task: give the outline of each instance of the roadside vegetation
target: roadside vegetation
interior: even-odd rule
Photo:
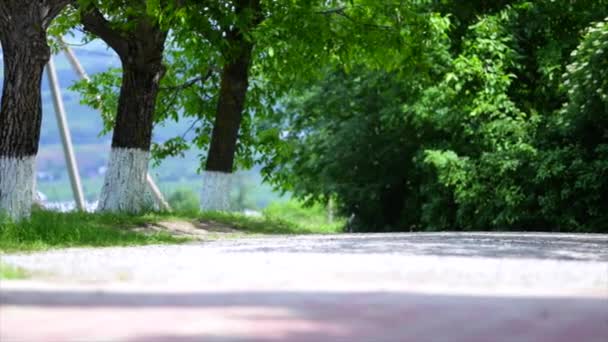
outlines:
[[[5,279],[9,280],[14,279],[23,279],[28,277],[28,273],[24,270],[20,268],[16,267],[0,262],[0,279]]]
[[[355,232],[420,231],[462,230],[529,231],[607,233],[608,229],[608,66],[608,0],[550,1],[503,1],[431,1],[422,6],[437,12],[449,22],[442,33],[430,30],[410,45],[415,53],[400,55],[403,62],[392,70],[374,69],[365,64],[349,69],[327,65],[322,80],[293,86],[278,114],[270,118],[261,127],[286,127],[276,131],[266,157],[262,175],[279,189],[288,190],[296,197],[319,203],[335,200],[338,212],[351,218],[350,229]]]
[[[528,231],[608,233],[608,0],[499,0],[441,1],[313,0],[175,1],[5,0],[0,2],[0,36],[3,46],[4,78],[0,121],[0,211],[15,221],[1,228],[2,248],[38,248],[175,242],[170,236],[138,234],[127,228],[161,220],[207,220],[248,233],[324,233],[342,230],[344,221],[331,222],[324,208],[331,205],[339,216],[348,217],[349,232],[476,231]],[[138,213],[148,208],[145,177],[148,167],[173,158],[171,170],[155,175],[177,213],[134,216],[35,213],[30,219],[33,196],[23,196],[37,190],[36,178],[44,179],[49,202],[68,195],[68,183],[56,170],[64,164],[39,151],[43,105],[41,83],[43,70],[60,39],[76,31],[74,46],[97,41],[97,48],[113,50],[115,63],[95,63],[109,66],[70,86],[68,94],[102,115],[98,126],[103,134],[113,131],[110,158],[87,164],[86,174],[100,179],[84,182],[88,199],[98,199],[100,211]],[[105,142],[81,132],[89,145],[80,153],[101,158]],[[270,205],[269,188],[302,201]],[[167,135],[152,129],[174,123],[184,124]],[[265,190],[250,190],[255,178],[267,184]],[[64,182],[60,191],[51,191],[50,182]],[[256,176],[232,175],[238,171],[253,170]],[[35,167],[39,154],[43,157],[41,173]],[[189,225],[191,231],[209,225]],[[201,208],[222,213],[200,213]],[[179,233],[174,226],[164,228]]]
[[[61,213],[39,210],[32,212],[31,218],[17,223],[6,221],[0,224],[0,252],[31,251],[55,248],[86,247],[125,246],[157,244],[182,243],[187,239],[174,237],[164,232],[149,234],[138,233],[129,229],[158,221],[161,216],[157,214],[150,214],[141,216],[106,214],[94,214],[78,212],[70,213]]]
[[[208,212],[199,212],[200,204],[198,196],[193,191],[184,190],[174,192],[169,198],[169,203],[175,211],[172,215],[178,217],[215,222],[232,227],[245,233],[262,234],[318,234],[337,233],[343,231],[346,221],[342,218],[330,218],[327,208],[320,204],[308,206],[297,200],[287,200],[277,199],[261,210],[252,210],[255,206],[250,203],[243,203],[239,196],[232,196],[231,205],[233,211],[227,212],[212,211]],[[248,209],[253,214],[247,215],[242,213]]]
[[[172,205],[177,205],[175,213],[149,213],[141,215],[86,213],[78,212],[62,213],[40,210],[35,210],[30,219],[16,223],[5,221],[0,224],[0,253],[24,251],[34,251],[58,248],[87,247],[130,246],[157,244],[177,244],[191,241],[191,239],[172,235],[169,231],[145,232],[134,229],[150,226],[163,221],[203,221],[211,224],[215,223],[235,229],[239,232],[225,237],[253,234],[324,234],[341,232],[345,220],[338,219],[330,221],[324,208],[320,206],[306,207],[295,201],[274,203],[258,214],[254,216],[236,212],[198,212],[195,201],[196,197],[191,196],[188,200],[172,201]]]
[[[259,216],[250,216],[235,212],[205,212],[199,215],[203,221],[210,221],[225,224],[245,233],[254,234],[330,234],[342,232],[346,221],[342,219],[330,220],[326,210],[321,205],[317,205],[310,207],[305,207],[301,203],[294,200],[295,201],[279,202],[273,203],[261,212]]]

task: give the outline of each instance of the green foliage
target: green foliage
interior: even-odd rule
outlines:
[[[241,232],[248,234],[330,234],[341,232],[344,226],[344,220],[337,220],[333,222],[329,222],[327,218],[327,213],[322,211],[322,207],[307,208],[296,202],[288,202],[281,204],[272,204],[268,209],[263,212],[262,216],[249,216],[234,212],[205,212],[199,215],[201,220],[220,223],[237,229]]]
[[[418,147],[428,132],[417,129],[413,122],[412,112],[402,113],[403,102],[415,99],[419,90],[433,76],[421,72],[414,74],[402,73],[403,79],[397,79],[389,73],[372,73],[361,71],[348,74],[337,72],[330,74],[324,83],[307,92],[303,97],[294,100],[280,119],[290,130],[290,134],[283,139],[281,148],[276,150],[263,171],[270,180],[293,192],[295,196],[310,202],[325,203],[335,195],[339,198],[338,209],[346,217],[354,213],[367,225],[359,229],[382,229],[401,224],[407,228],[416,222],[414,217],[407,217],[403,223],[402,210],[407,206],[414,208],[420,204],[416,199],[419,173],[415,166]]]
[[[173,29],[166,48],[167,73],[161,82],[161,91],[157,100],[156,120],[161,126],[164,121],[193,120],[191,128],[162,143],[155,143],[152,148],[153,156],[158,160],[171,156],[178,156],[193,146],[206,151],[215,119],[221,70],[236,47],[231,45],[226,33],[236,26],[246,36],[246,42],[254,45],[253,58],[250,68],[250,84],[237,147],[237,167],[250,168],[263,152],[275,147],[277,132],[263,124],[266,118],[275,114],[277,108],[277,100],[297,84],[321,77],[323,71],[318,65],[339,65],[349,70],[364,62],[374,68],[398,68],[405,56],[417,56],[430,42],[426,37],[446,30],[449,23],[444,17],[424,10],[423,4],[430,1],[394,1],[356,0],[347,2],[339,1],[261,1],[261,20],[257,19],[251,8],[238,13],[223,1],[181,1],[178,7],[161,6],[157,0],[146,4],[148,14]],[[95,76],[91,85],[80,84],[74,88],[84,95],[84,103],[98,107],[100,102],[106,128],[112,127],[120,75],[112,71]],[[120,1],[94,2],[114,19],[113,12],[120,19],[131,11],[141,11],[138,6],[131,7]],[[117,20],[115,24],[122,31],[128,30],[128,23]],[[201,154],[201,165],[205,164],[205,156]],[[80,0],[85,9],[88,1]]]
[[[605,195],[608,190],[608,109],[608,79],[606,71],[608,67],[608,18],[601,22],[591,24],[578,47],[572,53],[572,62],[568,65],[566,74],[564,74],[562,91],[567,94],[567,101],[562,108],[553,115],[548,125],[552,133],[544,136],[543,146],[544,150],[538,162],[538,171],[534,180],[542,190],[539,200],[544,215],[552,215],[554,224],[558,227],[572,227],[582,231],[598,230],[608,231],[608,217],[604,209],[608,206],[608,199]]]
[[[448,66],[449,58],[445,22],[437,16],[427,15],[422,11],[417,19],[426,20],[425,35],[411,36],[408,42],[411,51],[400,56],[391,56],[387,68],[392,71],[375,70],[375,63],[366,59],[356,60],[359,65],[330,65],[321,71],[327,74],[324,79],[316,84],[302,86],[307,90],[292,94],[284,109],[261,124],[267,128],[261,158],[265,166],[263,171],[266,178],[308,203],[318,202],[326,204],[334,195],[338,197],[337,210],[347,218],[354,213],[364,224],[354,228],[358,230],[384,230],[398,225],[406,229],[417,223],[416,218],[400,215],[406,207],[413,208],[419,207],[417,185],[420,175],[415,166],[418,147],[429,132],[424,129],[418,130],[411,108],[403,111],[404,106],[411,106],[423,90],[434,82]]]
[[[30,219],[14,223],[4,221],[0,223],[0,251],[6,252],[28,250],[42,250],[52,248],[84,247],[123,246],[157,244],[178,243],[185,242],[185,239],[172,237],[167,233],[158,233],[147,235],[129,230],[129,228],[145,225],[160,219],[155,215],[136,216],[105,214],[73,213],[68,214],[44,211],[34,211]]]
[[[520,177],[537,151],[531,144],[531,137],[536,119],[533,115],[524,114],[508,94],[514,79],[518,55],[512,47],[513,38],[507,24],[517,15],[509,9],[494,15],[485,17],[471,27],[469,34],[464,38],[462,51],[454,60],[452,69],[438,85],[427,89],[426,94],[416,106],[418,117],[442,131],[441,143],[446,145],[444,150],[428,150],[425,161],[437,169],[439,182],[454,190],[454,200],[459,206],[455,225],[477,229],[496,226],[507,227],[515,223],[526,201]]]
[[[288,101],[284,115],[274,121],[282,127],[281,137],[272,142],[277,146],[264,155],[266,177],[278,186],[312,202],[324,202],[335,196],[344,215],[356,214],[350,224],[357,230],[463,229],[468,230],[507,229],[579,231],[603,231],[608,228],[608,216],[606,212],[608,138],[606,90],[607,83],[606,22],[590,24],[608,14],[608,4],[603,1],[580,1],[564,3],[552,1],[508,1],[482,5],[445,1],[437,9],[454,18],[454,29],[448,34],[452,45],[431,40],[435,49],[424,49],[414,56],[404,56],[401,72],[375,71],[368,65],[345,74],[330,67],[330,72],[322,81],[300,87]],[[432,69],[412,69],[420,61],[427,61]],[[584,37],[578,32],[589,26]],[[568,55],[576,48],[572,62]]]
[[[599,12],[582,11],[578,6],[572,6],[566,11],[548,2],[529,3],[523,2],[517,6],[509,7],[495,15],[485,17],[472,27],[472,32],[464,39],[462,52],[456,59],[454,65],[455,74],[446,74],[446,80],[436,90],[430,89],[429,99],[419,111],[422,116],[426,113],[446,113],[457,117],[451,122],[440,116],[434,126],[447,124],[444,136],[452,138],[447,150],[427,151],[426,161],[437,169],[440,182],[451,189],[458,206],[455,225],[469,229],[505,228],[520,229],[529,227],[538,230],[600,230],[606,226],[606,218],[600,218],[598,207],[603,205],[602,196],[605,154],[596,153],[597,160],[570,160],[576,155],[581,156],[579,148],[568,145],[574,140],[589,136],[589,131],[580,130],[568,137],[560,133],[559,122],[566,126],[586,116],[579,109],[569,104],[571,116],[556,113],[563,98],[560,93],[559,71],[565,70],[568,60],[565,53],[577,38],[577,33],[559,26],[567,22],[575,27],[580,27],[594,18]],[[539,34],[536,26],[539,21],[547,23],[547,28]],[[595,117],[591,126],[601,127],[601,114]],[[588,98],[592,92],[586,91],[579,98]],[[454,85],[446,84],[448,77],[455,81]],[[463,77],[471,83],[457,83]],[[532,71],[539,76],[530,78]],[[580,174],[585,180],[577,179]]]
[[[252,217],[236,213],[210,212],[201,214],[196,210],[178,210],[174,213],[147,214],[142,216],[78,213],[60,213],[36,210],[29,220],[16,223],[5,221],[0,222],[0,253],[5,252],[30,251],[58,248],[84,247],[129,246],[156,244],[171,244],[187,242],[185,238],[173,237],[169,233],[161,232],[146,234],[133,231],[132,228],[143,227],[164,220],[201,220],[218,222],[237,229],[244,234],[315,234],[336,233],[342,230],[345,221],[340,219],[330,222],[324,209],[318,206],[307,208],[296,202],[275,203],[260,217]],[[0,264],[0,278],[17,276],[22,274],[19,270],[9,269]],[[186,194],[172,196],[172,205],[179,203],[190,205],[192,199]]]
[[[585,139],[581,143],[588,147],[593,147],[607,142],[608,114],[608,17],[604,21],[591,25],[578,48],[572,52],[573,62],[568,65],[563,84],[568,96],[568,101],[565,106],[563,115],[568,122],[563,123],[572,135]]]
[[[341,231],[345,225],[345,220],[339,217],[331,220],[329,218],[328,208],[318,204],[311,206],[306,206],[304,203],[294,200],[283,202],[276,202],[272,203],[262,211],[265,219],[274,222],[284,222],[292,224],[302,230],[318,233],[333,233]]]
[[[167,199],[172,209],[178,212],[194,213],[198,212],[200,206],[200,202],[198,196],[193,191],[185,190],[177,190]]]
[[[104,72],[93,75],[90,81],[84,79],[73,84],[69,89],[80,93],[81,97],[80,103],[99,110],[104,124],[98,135],[102,136],[113,131],[118,105],[118,99],[121,83],[121,69],[112,68]]]
[[[262,1],[259,14],[252,8],[238,12],[223,1],[180,1],[181,7],[164,6],[165,2],[149,1],[145,13],[173,30],[167,48],[168,69],[158,98],[156,118],[158,126],[168,121],[192,120],[191,128],[152,148],[157,159],[179,155],[192,146],[206,150],[214,122],[221,70],[240,47],[225,37],[230,28],[238,28],[247,44],[254,45],[245,113],[237,147],[238,166],[246,168],[261,162],[265,179],[309,204],[325,204],[335,199],[338,211],[345,217],[355,214],[349,225],[356,230],[514,229],[580,231],[605,231],[608,227],[608,173],[608,35],[607,30],[608,0],[394,1],[361,0],[345,1]],[[93,84],[76,86],[90,106],[104,101],[107,109],[102,108],[107,127],[111,127],[119,80],[116,70],[94,76]],[[226,216],[255,231],[309,231],[308,227],[286,224],[271,207],[263,219]],[[194,199],[182,194],[173,199],[177,205],[194,209]],[[123,8],[124,2],[109,1],[103,7],[108,14]],[[245,196],[236,196],[239,208],[250,206]],[[118,20],[117,26],[124,30],[131,24]],[[58,28],[70,26],[59,21]]]
[[[27,278],[28,275],[27,272],[20,268],[5,264],[5,263],[0,262],[0,280],[4,279],[8,280],[21,279]]]

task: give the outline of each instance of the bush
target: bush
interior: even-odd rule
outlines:
[[[301,202],[294,200],[283,202],[273,202],[263,210],[263,215],[270,220],[290,222],[306,230],[318,232],[336,232],[342,230],[345,224],[345,220],[340,217],[335,217],[330,220],[330,215],[327,208],[319,204],[306,206]]]
[[[591,25],[581,41],[578,30],[608,11],[605,1],[574,2],[568,6],[552,1],[520,2],[488,15],[481,15],[462,37],[452,39],[459,44],[456,48],[436,43],[435,48],[410,57],[402,70],[392,72],[362,68],[347,72],[334,69],[321,81],[296,93],[287,103],[278,123],[284,130],[274,155],[266,158],[265,175],[281,188],[310,203],[327,203],[329,198],[336,198],[340,213],[346,217],[355,215],[351,223],[355,231],[467,230],[608,231],[608,112],[608,30],[606,21]],[[573,61],[567,56],[574,48]],[[563,81],[559,76],[567,68]]]
[[[198,213],[200,206],[200,202],[199,198],[196,193],[190,190],[179,189],[172,193],[168,199],[170,205],[174,211],[188,213]]]

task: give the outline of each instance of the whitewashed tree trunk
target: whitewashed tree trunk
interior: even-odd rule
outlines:
[[[29,217],[34,196],[35,180],[35,160],[38,150],[42,116],[41,81],[44,67],[50,57],[51,52],[47,42],[47,29],[52,21],[70,1],[66,0],[47,0],[43,1],[27,0],[1,0],[0,5],[0,43],[2,47],[2,62],[4,69],[2,93],[0,104],[0,215],[6,215],[15,221]]]
[[[114,147],[111,151],[107,170],[97,210],[103,212],[113,212],[138,213],[152,208],[150,196],[145,195],[149,192],[146,181],[149,158],[149,152],[135,148],[118,148]]]
[[[243,26],[230,31],[225,37],[230,46],[236,47],[226,60],[222,69],[219,93],[212,133],[203,176],[203,189],[201,199],[201,210],[231,210],[230,197],[235,158],[238,144],[239,132],[243,117],[249,83],[249,75],[254,46],[253,42],[247,39],[245,32],[254,28],[263,21],[263,13],[260,1],[238,1],[235,5],[235,13],[250,12],[250,20]]]
[[[136,24],[126,30],[117,30],[114,24],[109,22],[93,3],[80,11],[80,20],[85,30],[99,37],[119,55],[122,66],[122,79],[113,131],[111,156],[98,206],[98,211],[133,213],[153,209],[146,181],[149,157],[157,98],[160,87],[160,82],[166,71],[163,61],[164,47],[168,32],[160,22],[144,13],[115,17],[119,21],[127,17]]]
[[[6,216],[12,219],[17,220],[30,216],[34,197],[35,183],[35,156],[18,158],[12,157],[4,157],[0,158],[0,215]]]
[[[213,171],[204,171],[202,175],[203,180],[203,184],[201,196],[201,211],[228,211],[231,209],[230,202],[230,195],[232,188],[233,173],[229,173]]]

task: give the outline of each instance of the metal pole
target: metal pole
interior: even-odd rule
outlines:
[[[89,77],[73,52],[69,46],[67,46],[61,39],[60,43],[69,62],[80,77],[88,82],[90,79]]]
[[[64,107],[55,67],[52,55],[47,64],[47,74],[52,95],[56,118],[59,128],[61,136],[63,149],[75,202],[78,209],[82,211],[86,210],[81,182],[76,161],[74,154],[72,142],[68,126]]]
[[[90,81],[90,78],[80,63],[70,47],[61,40],[59,42],[62,47],[69,62],[80,77],[88,82]],[[149,174],[147,174],[146,180],[148,186],[160,207],[167,211],[172,211],[172,209]],[[102,101],[99,97],[97,101]]]
[[[151,174],[147,174],[147,183],[152,193],[158,202],[159,206],[166,211],[172,211],[172,209],[170,205],[164,198],[161,192],[150,175]]]

